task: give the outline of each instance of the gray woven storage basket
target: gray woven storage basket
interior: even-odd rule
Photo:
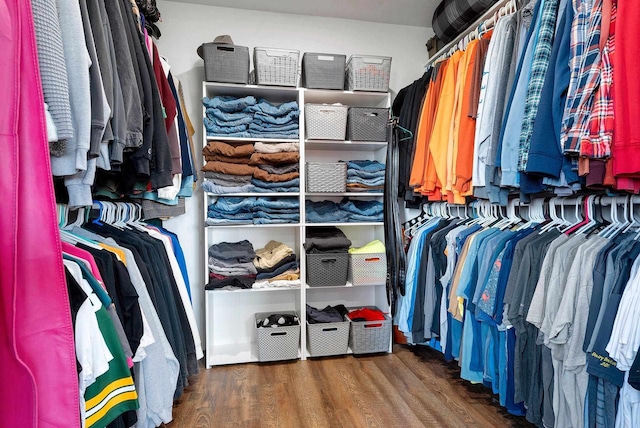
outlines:
[[[311,53],[308,52],[303,54],[302,65],[302,83],[304,87],[312,89],[331,89],[344,90],[345,76],[346,56],[333,54]]]
[[[391,57],[352,55],[347,64],[347,86],[349,90],[356,91],[367,91],[388,92],[391,64]]]
[[[321,192],[330,193],[332,192],[341,193],[346,191],[347,167],[347,162],[328,163],[306,162],[306,192]]]
[[[348,106],[338,105],[316,104],[305,104],[305,113],[306,135],[306,139],[335,140],[345,141],[347,122]]]
[[[267,317],[273,313],[255,313],[255,326],[257,338],[258,352],[259,361],[262,362],[286,360],[297,359],[300,339],[300,325],[258,328],[257,325],[258,321]],[[297,315],[295,311],[281,311],[276,313],[282,314]]]
[[[299,50],[264,48],[255,47],[254,52],[255,79],[256,85],[292,86],[296,88],[299,68]]]
[[[372,141],[381,142],[387,140],[387,126],[389,118],[389,108],[350,107],[348,113],[348,139],[354,141]]]
[[[310,356],[315,357],[335,355],[343,355],[347,353],[349,339],[350,323],[348,320],[343,322],[327,323],[321,323],[313,324],[307,323],[308,343],[308,348]]]
[[[249,76],[250,60],[248,47],[210,43],[206,43],[202,45],[202,50],[205,66],[205,80],[214,82],[233,83],[248,84],[249,80]]]
[[[391,335],[391,319],[385,313],[385,320],[365,321],[355,321],[351,320],[350,329],[349,346],[354,354],[362,354],[386,352],[389,350]],[[377,309],[375,306],[370,308]],[[353,310],[358,308],[349,308]]]
[[[307,284],[312,287],[319,286],[342,286],[346,285],[348,274],[349,253],[321,253],[317,254],[306,254],[307,268]]]
[[[385,284],[387,272],[386,253],[369,253],[367,254],[350,254],[349,273],[349,280],[354,286],[365,285],[378,285]]]

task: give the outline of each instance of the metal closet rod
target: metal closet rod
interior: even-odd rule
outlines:
[[[448,53],[450,49],[460,42],[465,37],[473,32],[475,32],[482,23],[491,19],[499,10],[501,8],[505,6],[511,2],[515,2],[517,0],[500,0],[489,9],[479,18],[464,31],[458,35],[455,39],[447,44],[425,63],[425,68],[428,67],[436,61]],[[495,25],[496,19],[489,28],[491,28]]]

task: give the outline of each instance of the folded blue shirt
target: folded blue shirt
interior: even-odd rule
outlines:
[[[262,125],[254,123],[249,123],[249,131],[251,132],[255,131],[262,132],[286,132],[294,130],[298,132],[299,128],[298,123],[294,123],[286,125],[282,125],[264,124]]]
[[[383,204],[381,201],[371,200],[365,200],[351,199],[345,198],[339,203],[339,208],[350,213],[359,215],[370,216],[381,214],[383,213]]]
[[[274,189],[295,188],[299,188],[300,181],[298,177],[287,181],[279,182],[269,182],[261,180],[256,178],[252,178],[251,182],[254,186],[265,189]]]
[[[347,177],[373,178],[385,177],[386,172],[384,171],[379,171],[371,172],[362,170],[352,169],[347,169]]]
[[[277,139],[298,139],[299,134],[298,130],[292,131],[287,131],[286,133],[282,132],[276,132],[272,133],[264,132],[260,132],[256,131],[246,132],[246,137],[254,138]]]
[[[379,186],[384,185],[385,181],[384,177],[364,179],[359,177],[350,177],[346,180],[347,184],[361,184],[369,186]]]
[[[229,126],[220,126],[207,117],[204,118],[204,123],[207,133],[224,134],[222,135],[241,132],[245,132],[247,129],[247,125]]]
[[[306,218],[308,222],[317,223],[331,223],[344,222],[348,220],[350,215],[348,212],[341,210],[335,202],[331,201],[318,201],[318,202],[307,200],[305,202]]]
[[[292,111],[299,111],[299,107],[297,102],[295,101],[288,102],[277,105],[269,102],[263,99],[261,99],[257,104],[249,105],[243,110],[246,112],[252,112],[254,113],[261,112],[274,117],[281,117],[286,115]]]
[[[252,106],[256,105],[256,99],[252,96],[240,98],[228,96],[218,96],[211,99],[205,96],[202,101],[206,108],[216,108],[225,112],[229,112],[230,113],[243,111]]]
[[[277,117],[261,112],[256,112],[254,115],[254,121],[259,124],[266,123],[280,125],[292,123],[298,123],[298,119],[300,114],[299,110],[293,110],[283,116]]]
[[[200,187],[206,192],[216,194],[239,193],[248,193],[253,192],[255,188],[253,184],[249,184],[242,186],[236,186],[232,187],[222,186],[216,184],[210,181],[205,181]]]
[[[217,108],[206,108],[205,112],[207,116],[216,118],[220,120],[229,122],[242,119],[249,118],[253,119],[253,114],[245,112],[237,112],[233,113],[225,112]]]
[[[381,171],[385,171],[385,165],[377,161],[365,160],[351,160],[346,162],[349,164],[347,166],[348,170],[351,169],[361,170],[370,172]]]

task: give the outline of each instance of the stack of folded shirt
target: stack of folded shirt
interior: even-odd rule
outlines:
[[[344,253],[348,252],[351,242],[341,230],[336,227],[331,226],[327,227],[315,227],[307,229],[304,246],[306,253]]]
[[[249,124],[253,122],[254,116],[252,111],[246,110],[250,107],[256,105],[256,99],[252,96],[240,98],[225,96],[219,96],[212,99],[205,97],[202,102],[206,108],[205,111],[204,124],[207,132],[207,136],[250,137],[248,130]]]
[[[323,323],[327,323],[344,322],[348,313],[347,309],[344,305],[328,306],[321,310],[319,310],[307,304],[306,306],[307,322],[310,324]]]
[[[251,96],[239,98],[224,96],[219,96],[211,99],[205,96],[202,101],[205,107],[204,123],[208,136],[225,136],[229,137],[289,139],[297,139],[299,134],[299,107],[297,102],[293,101],[276,105],[264,100],[257,102],[255,98]]]
[[[330,223],[353,222],[379,222],[383,221],[383,202],[372,200],[361,200],[345,198],[338,204],[331,201],[321,201],[317,202],[305,200],[306,220],[311,223]]]
[[[349,249],[349,254],[366,254],[385,253],[385,248],[384,244],[379,240],[375,240],[368,243],[361,247],[353,247]]]
[[[273,144],[256,142],[254,146],[255,152],[250,159],[250,165],[255,166],[254,176],[250,183],[254,186],[254,192],[299,192],[299,143],[283,143]]]
[[[249,165],[251,157],[255,152],[253,144],[248,144],[234,145],[216,141],[210,141],[202,152],[206,162],[203,169],[206,180],[202,185],[203,190],[215,194],[238,193],[245,193],[254,191],[254,186],[251,182],[256,167]]]
[[[297,102],[293,101],[277,105],[272,104],[262,98],[257,104],[248,106],[245,111],[254,112],[253,120],[249,125],[248,131],[252,137],[264,138],[287,139],[297,139],[299,134],[299,107]]]
[[[300,221],[299,210],[299,200],[295,198],[241,197],[219,197],[216,201],[208,206],[206,225],[231,224],[264,224],[287,223],[296,223]]]
[[[248,240],[231,243],[224,242],[210,246],[208,252],[209,282],[205,288],[209,290],[213,289],[230,288],[251,288],[256,278],[257,270],[253,262],[256,255],[252,245]]]
[[[256,283],[253,284],[253,288],[281,288],[285,287],[292,288],[300,287],[300,273],[298,260],[292,249],[288,246],[278,241],[269,241],[264,248],[256,250],[256,256],[253,262],[257,270]]]
[[[348,314],[348,318],[352,321],[358,322],[371,321],[379,321],[386,320],[386,316],[383,312],[376,308],[365,308],[367,307],[351,310]],[[368,327],[378,327],[382,326],[382,324],[369,324]]]
[[[348,191],[361,191],[365,192],[382,191],[384,190],[385,173],[385,164],[376,161],[364,160],[353,160],[347,162],[347,185]]]

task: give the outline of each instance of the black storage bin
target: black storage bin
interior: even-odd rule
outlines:
[[[371,141],[382,142],[387,140],[387,126],[389,118],[389,108],[350,107],[348,113],[348,118],[347,123],[348,139],[352,141]]]
[[[249,80],[250,59],[248,47],[210,43],[206,43],[202,45],[202,51],[205,64],[205,80],[214,82],[231,83],[248,84]]]
[[[343,286],[347,283],[349,259],[349,253],[332,253],[306,254],[307,268],[307,284],[312,287],[319,286]]]
[[[302,67],[302,83],[304,87],[311,89],[329,89],[344,90],[345,81],[346,55],[327,54],[319,53],[307,53],[303,54]]]

